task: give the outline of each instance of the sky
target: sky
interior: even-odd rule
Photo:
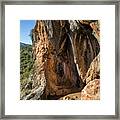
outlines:
[[[34,20],[20,20],[20,42],[28,44],[32,44],[32,41],[30,36],[28,35],[30,35],[30,31],[34,28],[35,24],[36,21]]]

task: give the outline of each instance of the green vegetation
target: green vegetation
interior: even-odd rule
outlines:
[[[32,45],[24,44],[25,43],[20,43],[20,86],[21,96],[20,94],[21,99],[26,95],[30,93],[30,91],[32,88],[32,77],[33,65],[32,50]]]

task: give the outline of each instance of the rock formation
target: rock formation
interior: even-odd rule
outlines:
[[[95,58],[92,62],[89,68],[87,73],[86,74],[85,79],[83,80],[86,84],[86,85],[82,90],[81,92],[70,94],[60,98],[60,100],[99,100],[100,98],[100,57],[99,53],[97,57],[95,57]]]
[[[99,27],[99,21],[97,20],[37,20],[36,23],[35,27],[32,31],[33,49],[33,57],[34,61],[33,74],[33,82],[32,89],[31,93],[27,95],[24,99],[80,99],[84,99],[85,100],[90,99],[94,100],[95,99],[100,99],[100,64],[99,56],[100,48],[100,41],[99,36],[100,32]]]

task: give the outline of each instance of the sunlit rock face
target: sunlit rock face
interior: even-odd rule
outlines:
[[[28,95],[26,99],[60,99],[64,98],[64,96],[71,94],[80,94],[78,93],[82,94],[78,97],[75,99],[82,99],[80,96],[85,96],[85,91],[83,94],[83,90],[86,91],[90,88],[86,86],[90,84],[89,82],[94,80],[95,79],[99,80],[100,76],[100,73],[98,69],[99,65],[98,65],[100,61],[97,58],[98,55],[100,51],[99,38],[99,30],[98,21],[96,20],[92,21],[68,20],[37,20],[36,23],[35,27],[32,32],[33,46],[34,71],[33,72],[33,87],[32,94]],[[91,91],[97,87],[90,87]],[[99,97],[94,97],[90,99],[98,99]],[[99,84],[96,82],[94,82],[94,84]],[[99,92],[98,94],[97,95],[99,96]],[[93,72],[96,71],[98,72]],[[96,76],[98,77],[93,77]]]
[[[91,81],[87,84],[86,85],[82,91],[80,92],[78,92],[66,95],[66,96],[60,98],[60,100],[100,100],[100,80],[99,79],[95,79]]]
[[[75,24],[75,26],[78,26],[76,27],[72,27],[70,28],[74,28],[73,32],[71,33],[73,44],[75,50],[73,51],[75,51],[76,63],[78,66],[78,68],[80,72],[79,72],[82,79],[84,79],[85,76],[89,68],[91,63],[93,60],[98,54],[100,50],[100,46],[97,39],[93,34],[93,29],[91,28],[91,24],[96,23],[96,21],[92,22],[94,21],[87,21],[83,20],[82,22],[82,20],[80,21],[72,21],[72,23],[74,22],[74,24],[71,25],[71,21],[70,23],[70,27],[71,26]]]

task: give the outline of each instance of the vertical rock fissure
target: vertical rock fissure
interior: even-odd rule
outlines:
[[[73,46],[73,41],[69,33],[67,33],[68,36],[70,40],[72,47],[74,60],[77,70],[77,71],[79,75],[80,78],[80,72],[79,67],[77,62],[77,58],[75,53],[74,44]]]

